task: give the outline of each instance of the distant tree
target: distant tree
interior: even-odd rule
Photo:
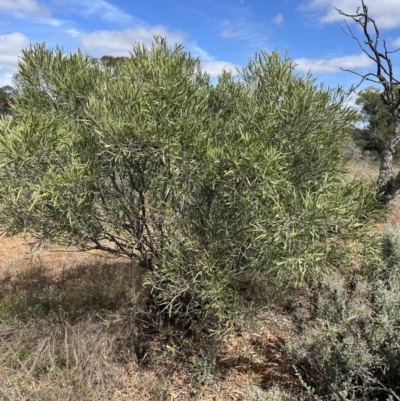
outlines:
[[[293,61],[278,54],[259,53],[237,77],[225,72],[214,86],[198,60],[178,46],[172,48],[159,37],[150,49],[136,44],[130,57],[109,70],[82,53],[64,55],[60,50],[48,50],[42,44],[23,50],[20,61],[12,120],[0,120],[0,225],[8,235],[29,232],[37,239],[78,246],[85,251],[96,249],[128,258],[149,270],[144,282],[151,288],[151,300],[173,318],[188,325],[204,322],[207,318],[224,319],[249,300],[239,292],[246,285],[250,299],[256,285],[262,288],[261,293],[283,292],[302,280],[333,269],[343,270],[353,262],[355,255],[370,262],[380,248],[369,235],[377,201],[372,190],[360,181],[343,179],[346,166],[341,152],[349,128],[357,114],[343,104],[345,98],[341,89],[326,89],[316,84],[310,76],[296,76]]]
[[[366,74],[362,74],[349,70],[343,69],[361,77],[361,82],[368,81],[382,85],[383,90],[381,97],[389,112],[392,118],[393,128],[391,135],[384,144],[381,156],[381,162],[378,183],[379,189],[383,196],[384,201],[388,202],[396,196],[400,189],[400,171],[394,178],[393,171],[393,161],[397,147],[400,142],[400,81],[396,78],[391,58],[391,54],[399,50],[388,50],[385,39],[380,43],[380,32],[374,19],[369,16],[367,6],[363,0],[361,0],[361,7],[357,9],[355,14],[346,14],[342,10],[336,9],[340,14],[351,19],[360,26],[364,35],[364,47],[360,40],[355,36],[350,26],[346,24],[351,38],[355,39],[362,50],[375,64],[376,70]]]
[[[381,92],[375,87],[369,87],[359,92],[356,102],[361,108],[360,112],[362,120],[362,122],[366,124],[365,127],[359,130],[357,139],[361,142],[364,149],[377,152],[381,157],[386,144],[392,136],[394,131],[393,118],[388,108],[384,103],[381,96]],[[397,145],[396,152],[398,149]]]
[[[102,65],[108,68],[115,68],[118,63],[125,61],[129,58],[128,57],[124,57],[122,56],[118,57],[106,55],[104,55],[99,60]]]
[[[14,90],[14,88],[8,85],[7,85],[0,88],[0,115],[5,114],[9,114],[11,109],[10,110],[10,105],[13,98]]]

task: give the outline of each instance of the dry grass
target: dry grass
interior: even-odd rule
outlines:
[[[52,247],[31,252],[22,238],[0,238],[0,400],[14,401],[53,400],[215,400],[278,400],[291,398],[282,389],[296,389],[297,379],[291,374],[280,347],[294,331],[289,319],[276,312],[264,311],[251,323],[245,321],[237,322],[227,329],[222,338],[214,376],[211,372],[201,339],[186,338],[183,334],[147,311],[141,284],[143,272],[123,261],[104,258],[99,255],[60,250]]]

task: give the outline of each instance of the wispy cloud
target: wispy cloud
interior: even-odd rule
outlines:
[[[246,17],[243,17],[234,21],[230,20],[226,20],[221,23],[221,29],[222,27],[221,36],[222,38],[226,39],[247,41],[252,47],[256,48],[260,48],[265,47],[267,39],[270,35],[268,31],[264,25],[259,23],[254,22],[250,22]]]
[[[220,36],[225,39],[247,41],[252,49],[266,48],[267,39],[270,35],[269,31],[264,23],[259,21],[253,16],[250,8],[242,5],[234,6],[229,9],[230,18],[226,18],[218,23],[221,30]]]
[[[272,19],[274,20],[272,20],[275,25],[280,26],[284,23],[284,18],[282,14],[278,14]]]
[[[51,14],[49,9],[45,6],[39,3],[35,0],[0,0],[0,10],[17,16],[30,15],[35,16],[39,16],[43,18],[50,17]]]
[[[15,18],[20,19],[28,19],[32,22],[57,27],[62,25],[66,22],[52,17],[50,9],[46,6],[37,2],[36,0],[0,0],[0,11],[10,14]]]
[[[310,70],[312,73],[325,74],[334,74],[340,72],[342,72],[341,68],[345,69],[354,70],[370,67],[375,63],[363,53],[356,55],[352,55],[327,59],[320,59],[300,58],[293,60],[297,65],[296,70],[302,72],[306,73]]]
[[[58,27],[63,25],[67,22],[65,21],[53,18],[49,18],[47,19],[39,19],[37,22],[47,25],[53,26],[54,27]]]
[[[243,37],[245,32],[239,28],[239,30],[237,26],[235,28],[233,25],[230,20],[226,20],[222,22],[221,26],[224,30],[220,33],[222,38],[232,39],[239,38]]]
[[[134,17],[120,9],[120,8],[104,0],[69,0],[79,5],[79,9],[75,10],[76,13],[81,15],[85,17],[89,17],[94,16],[99,17],[110,22],[126,23],[134,21],[139,22]]]
[[[343,21],[345,17],[339,14],[335,8],[335,7],[348,14],[355,14],[356,10],[361,5],[359,0],[335,0],[334,4],[332,0],[309,0],[300,6],[301,11],[312,13],[318,21],[323,24]],[[391,29],[400,27],[400,0],[386,0],[382,2],[376,0],[374,1],[368,1],[368,7],[370,16],[376,20],[379,28],[384,29]]]

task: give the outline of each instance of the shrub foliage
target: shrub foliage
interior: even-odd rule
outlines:
[[[23,51],[16,80],[16,89],[11,118],[1,120],[0,153],[0,224],[9,235],[28,231],[40,241],[47,240],[66,245],[79,245],[83,250],[98,249],[134,260],[149,269],[146,282],[157,305],[179,320],[201,322],[208,316],[222,318],[244,299],[240,294],[243,287],[264,283],[280,291],[322,271],[344,270],[355,257],[372,259],[378,250],[367,234],[377,205],[373,191],[359,182],[342,179],[345,168],[341,153],[347,130],[356,114],[343,104],[344,95],[341,89],[328,89],[315,84],[311,76],[299,76],[294,73],[295,64],[287,57],[259,52],[238,75],[223,72],[215,84],[202,69],[200,61],[178,46],[170,47],[163,38],[157,38],[150,49],[136,44],[128,57],[110,68],[82,53],[68,54],[37,44]]]
[[[400,236],[399,232],[389,228],[385,234],[382,265],[364,277],[354,276],[347,280],[338,277],[320,281],[311,288],[310,294],[315,310],[317,320],[314,326],[304,332],[300,340],[288,347],[304,380],[314,389],[315,393],[328,400],[400,400]]]

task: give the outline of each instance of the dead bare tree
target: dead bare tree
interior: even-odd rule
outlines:
[[[393,162],[396,150],[396,145],[400,144],[400,81],[394,77],[392,60],[390,55],[400,50],[400,48],[389,52],[385,39],[380,45],[380,33],[375,20],[370,17],[368,13],[368,8],[364,1],[365,0],[361,0],[362,6],[357,9],[355,14],[348,14],[336,8],[340,15],[350,18],[362,28],[364,36],[363,44],[354,34],[350,26],[346,23],[347,30],[350,37],[357,41],[360,48],[368,57],[374,61],[376,67],[376,71],[365,74],[361,74],[351,70],[343,69],[344,70],[360,76],[361,80],[358,86],[364,81],[368,81],[381,84],[383,88],[381,95],[383,102],[388,108],[393,118],[394,127],[393,134],[385,143],[381,158],[380,171],[378,181],[379,190],[382,193],[384,202],[386,203],[395,198],[400,191],[400,170],[395,178],[393,174]]]

